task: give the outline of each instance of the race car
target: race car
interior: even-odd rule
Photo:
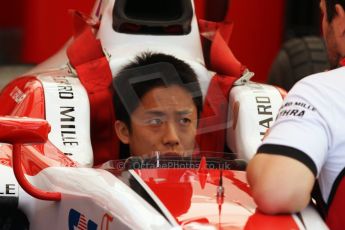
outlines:
[[[196,16],[195,8],[199,1],[181,0],[151,1],[119,0],[97,0],[91,17],[74,10],[75,34],[56,55],[8,84],[0,93],[0,204],[2,212],[0,222],[4,227],[28,229],[225,229],[328,229],[312,204],[298,214],[274,216],[266,215],[257,210],[246,181],[245,172],[246,161],[250,159],[273,121],[281,104],[284,92],[273,86],[251,82],[252,73],[235,58],[228,46],[232,25],[227,22],[210,22]],[[112,104],[113,89],[111,83],[122,67],[139,54],[148,51],[172,55],[188,63],[197,74],[205,102],[198,133],[199,154],[183,157],[170,157],[158,154],[147,158],[135,157],[119,159],[119,142],[113,129],[114,115]],[[232,153],[223,153],[224,149]]]

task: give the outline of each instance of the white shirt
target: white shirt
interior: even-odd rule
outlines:
[[[268,153],[285,155],[296,159],[305,164],[314,174],[318,178],[321,191],[324,201],[328,203],[331,190],[334,183],[338,176],[345,167],[345,66],[331,71],[315,74],[305,78],[298,82],[292,89],[284,101],[279,113],[276,121],[269,131],[269,135],[264,140],[258,151]]]

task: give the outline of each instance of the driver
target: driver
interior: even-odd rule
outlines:
[[[117,135],[122,144],[120,148],[120,157],[125,158],[132,156],[149,156],[153,154],[174,155],[184,156],[192,154],[195,148],[195,139],[197,128],[198,119],[202,109],[202,95],[199,83],[196,75],[192,68],[184,62],[172,56],[160,53],[152,53],[146,52],[136,57],[134,61],[125,66],[113,80],[113,85],[115,90],[114,99],[114,104],[116,116],[115,129]]]

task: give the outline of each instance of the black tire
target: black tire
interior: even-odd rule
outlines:
[[[284,43],[283,47],[274,61],[271,68],[268,79],[268,83],[272,85],[280,86],[286,90],[290,90],[295,83],[301,79],[311,74],[324,71],[329,68],[329,64],[327,55],[327,51],[324,42],[322,38],[314,36],[307,36],[309,37],[298,38],[294,38]]]
[[[0,207],[4,209],[0,210],[0,230],[29,230],[29,222],[26,216],[23,212],[18,209],[2,207]]]

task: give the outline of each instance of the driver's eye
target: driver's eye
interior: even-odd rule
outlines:
[[[157,126],[162,124],[163,122],[163,120],[158,118],[154,118],[156,119],[151,119],[147,121],[148,126],[149,125],[152,125]]]
[[[183,118],[179,120],[179,123],[183,125],[187,125],[191,123],[191,119],[187,118]]]

